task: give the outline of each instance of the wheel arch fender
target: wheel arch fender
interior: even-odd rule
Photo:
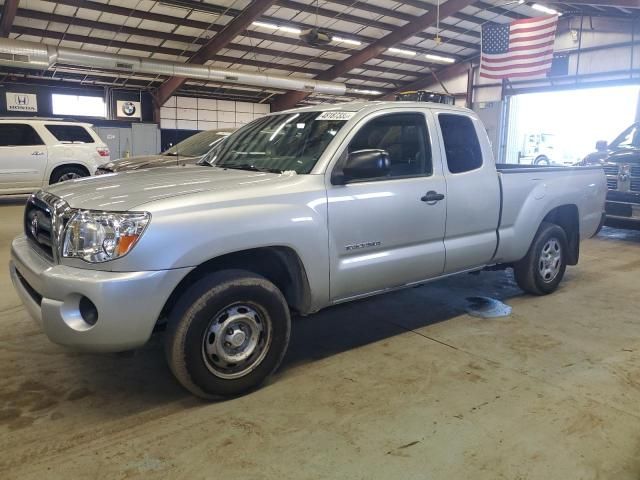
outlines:
[[[304,264],[296,251],[288,246],[274,245],[276,246],[261,247],[227,253],[210,259],[202,263],[188,273],[176,286],[165,303],[160,316],[162,318],[169,314],[182,294],[192,285],[209,274],[217,271],[235,269],[245,270],[262,276],[278,287],[283,294],[290,308],[301,314],[311,313],[312,305],[312,296],[311,289]]]
[[[81,169],[86,172],[87,176],[91,176],[91,172],[86,164],[75,161],[60,161],[51,167],[49,172],[46,177],[49,184],[51,184],[53,177],[60,171],[66,168],[72,167]]]

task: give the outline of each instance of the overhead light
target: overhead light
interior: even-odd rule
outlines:
[[[360,89],[352,89],[351,92],[364,95],[379,95],[383,93],[381,92],[376,90]]]
[[[344,43],[358,46],[362,45],[362,42],[356,40],[344,38],[337,36],[332,36],[332,41],[339,43]]]
[[[454,58],[437,55],[431,54],[426,54],[425,57],[431,60],[446,63],[454,63],[455,59]]]
[[[525,0],[518,0],[518,1],[517,3],[521,5],[525,3]]]
[[[264,28],[295,34],[299,35],[303,32],[300,29],[292,27],[283,26],[265,22],[255,21],[251,24],[258,27]]]
[[[551,15],[558,15],[558,16],[562,15],[561,13],[556,10],[546,6],[539,4],[535,4],[531,5],[531,8]]]
[[[403,55],[414,56],[417,54],[415,51],[403,49],[395,48],[391,47],[387,51],[391,53]]]

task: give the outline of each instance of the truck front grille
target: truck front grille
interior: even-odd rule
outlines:
[[[609,190],[615,190],[619,187],[618,186],[617,178],[613,178],[607,177],[607,186]]]
[[[630,170],[631,176],[636,177],[640,177],[640,165],[633,165]]]
[[[617,165],[604,165],[603,168],[605,172],[606,175],[613,175],[617,176],[619,172],[619,166]]]
[[[637,178],[632,178],[630,182],[630,190],[634,192],[640,192],[640,177],[635,177]]]
[[[35,194],[28,199],[25,209],[24,220],[24,225],[25,235],[33,246],[37,250],[50,260],[53,261],[54,236],[53,225],[53,207]]]

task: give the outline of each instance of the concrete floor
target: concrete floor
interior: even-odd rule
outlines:
[[[0,479],[80,478],[111,479],[129,478],[350,479],[640,479],[640,232],[607,229],[597,238],[584,243],[580,266],[570,269],[558,293],[541,299],[521,294],[508,273],[492,272],[449,279],[426,286],[334,308],[295,322],[290,351],[281,370],[263,389],[245,397],[220,403],[202,403],[182,390],[167,371],[159,338],[133,356],[76,354],[50,343],[29,319],[13,291],[6,270],[10,239],[20,231],[21,204],[0,204],[0,451]],[[492,294],[514,307],[511,317],[485,320],[465,315],[466,296]]]

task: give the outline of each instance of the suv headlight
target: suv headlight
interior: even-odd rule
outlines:
[[[79,258],[88,262],[97,263],[112,260],[125,255],[132,249],[142,235],[150,220],[150,214],[146,212],[128,213],[119,213],[99,212],[80,210],[68,221],[63,237],[62,256],[66,258]]]

